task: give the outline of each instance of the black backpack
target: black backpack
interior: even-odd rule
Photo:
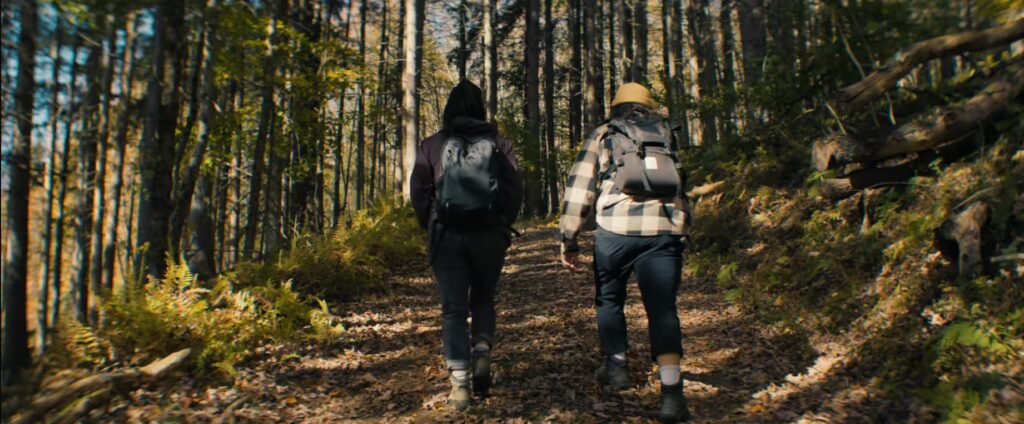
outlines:
[[[456,135],[446,140],[441,152],[441,175],[437,187],[435,206],[438,221],[448,228],[468,228],[501,225],[503,221],[501,199],[504,164],[501,153],[497,148],[496,141],[488,137],[472,139]]]
[[[612,119],[608,124],[608,130],[605,137],[606,146],[611,152],[611,166],[607,174],[614,174],[613,181],[622,193],[635,197],[648,198],[661,198],[676,197],[684,183],[681,173],[681,165],[675,150],[672,129],[666,120],[660,117],[653,116],[649,118],[633,119]]]

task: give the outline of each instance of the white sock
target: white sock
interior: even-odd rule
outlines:
[[[660,378],[662,385],[669,385],[669,386],[678,384],[680,381],[680,374],[681,372],[679,364],[670,364],[668,365],[661,365],[659,368],[659,372]]]
[[[481,352],[485,352],[490,350],[490,348],[489,344],[485,341],[480,341],[475,344],[473,350]]]
[[[456,385],[463,385],[468,382],[469,370],[467,369],[452,369],[450,377],[451,382]]]
[[[626,362],[626,354],[625,352],[622,352],[611,355],[612,359],[620,363],[625,364]]]

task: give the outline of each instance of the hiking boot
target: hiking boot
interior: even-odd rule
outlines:
[[[461,411],[466,409],[470,406],[471,400],[468,378],[463,377],[460,381],[453,376],[450,376],[450,380],[452,387],[448,399],[448,403],[456,410]]]
[[[609,390],[614,391],[618,391],[626,389],[632,386],[627,367],[625,363],[621,363],[613,359],[609,358],[605,360],[605,365],[599,368],[596,372],[596,376],[600,384]]]
[[[472,361],[472,386],[473,394],[479,397],[487,397],[489,394],[489,390],[492,383],[492,379],[490,367],[491,362],[489,350],[474,350]]]
[[[682,381],[674,385],[662,385],[661,391],[662,395],[661,400],[661,407],[659,413],[659,419],[664,423],[675,423],[688,421],[691,417],[688,408],[686,398],[684,397]]]

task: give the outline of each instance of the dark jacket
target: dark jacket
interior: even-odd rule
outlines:
[[[432,228],[436,218],[434,210],[435,188],[441,177],[441,152],[447,139],[453,135],[474,136],[488,135],[495,140],[497,149],[503,153],[506,172],[502,177],[502,201],[505,223],[511,225],[518,215],[522,199],[522,188],[514,148],[510,141],[498,134],[496,126],[484,120],[485,112],[480,89],[465,79],[452,90],[444,111],[443,129],[418,143],[416,159],[410,182],[412,203],[419,223],[423,228]]]

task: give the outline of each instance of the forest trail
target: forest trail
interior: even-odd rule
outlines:
[[[137,391],[132,396],[137,418],[183,419],[200,422],[230,422],[229,414],[239,421],[330,422],[647,422],[654,419],[658,401],[656,375],[648,360],[647,325],[636,285],[631,283],[626,311],[629,327],[631,372],[636,386],[616,396],[600,393],[592,373],[600,363],[590,273],[571,274],[561,269],[556,257],[557,245],[551,228],[532,228],[515,240],[504,269],[498,296],[498,338],[494,352],[496,384],[490,397],[463,413],[451,412],[445,403],[448,388],[441,347],[439,308],[432,279],[426,272],[389,282],[386,293],[339,306],[347,331],[337,340],[271,348],[240,368],[234,383],[214,388],[190,377],[165,393]],[[773,392],[786,384],[786,374],[801,374],[814,360],[806,341],[772,334],[726,301],[711,281],[695,281],[685,277],[678,302],[686,352],[682,366],[685,388],[696,422],[785,422],[801,420],[800,403],[820,404],[821,398],[798,401],[792,397],[752,396],[759,391]],[[587,236],[582,242],[584,253],[590,250],[592,240]]]

